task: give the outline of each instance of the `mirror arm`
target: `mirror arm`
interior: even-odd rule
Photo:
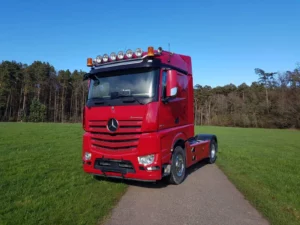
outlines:
[[[83,80],[84,81],[90,79],[95,79],[95,75],[90,73],[86,73],[85,75],[84,73]]]
[[[87,73],[83,75],[83,81],[87,80],[88,79],[90,74],[88,73]]]
[[[162,100],[163,103],[165,104],[169,103],[169,101],[176,98],[176,96],[171,96],[169,97],[164,97]]]
[[[171,97],[166,97],[162,99],[162,101],[165,105],[166,104],[169,102],[170,98]]]

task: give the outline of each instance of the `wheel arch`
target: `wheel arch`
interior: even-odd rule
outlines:
[[[181,146],[184,150],[185,148],[186,135],[183,133],[181,132],[179,133],[173,138],[171,152],[173,152],[173,150],[174,150],[176,146]]]

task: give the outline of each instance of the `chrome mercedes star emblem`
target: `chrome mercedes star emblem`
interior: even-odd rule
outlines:
[[[107,124],[107,129],[112,132],[115,132],[118,128],[118,121],[115,119],[113,118],[109,120]]]

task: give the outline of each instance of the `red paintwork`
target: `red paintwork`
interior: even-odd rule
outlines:
[[[190,57],[177,54],[173,54],[170,59],[168,51],[161,55],[155,56],[161,59],[163,63],[188,71],[188,76],[178,72],[176,82],[177,82],[178,92],[176,98],[171,100],[167,105],[162,102],[162,89],[160,86],[160,100],[146,105],[111,106],[90,108],[85,107],[84,111],[83,124],[85,131],[83,138],[83,145],[82,158],[85,152],[92,152],[92,158],[89,163],[84,161],[83,168],[85,172],[95,174],[102,175],[101,171],[94,169],[93,165],[96,158],[103,157],[113,159],[121,159],[131,161],[135,169],[136,173],[133,174],[129,173],[125,175],[125,178],[144,180],[159,180],[163,177],[161,170],[153,171],[140,170],[137,157],[155,153],[155,160],[153,164],[148,166],[160,166],[170,163],[174,144],[179,140],[186,140],[194,135],[194,119],[192,65]],[[197,144],[196,146],[190,146],[188,141],[185,145],[187,161],[187,167],[209,156],[209,141],[205,141]],[[106,127],[107,121],[112,118],[119,120],[119,128],[113,136]],[[106,176],[121,176],[120,174],[107,172]],[[177,117],[180,121],[174,127],[174,122]],[[196,148],[196,153],[191,152],[192,147]],[[163,72],[161,71],[160,83],[161,85]],[[196,160],[191,159],[195,153]],[[113,150],[113,148],[118,148],[118,150]]]

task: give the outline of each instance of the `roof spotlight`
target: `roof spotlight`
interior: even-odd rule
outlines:
[[[110,58],[112,61],[116,60],[116,56],[117,57],[115,52],[113,52],[110,54]]]
[[[137,57],[141,57],[143,52],[141,48],[137,48],[135,52],[135,54]]]
[[[101,63],[102,59],[102,57],[103,56],[99,55],[95,58],[97,59],[95,60],[97,63]]]
[[[110,57],[106,54],[104,54],[102,60],[104,61],[102,62],[107,62],[109,58]]]
[[[118,59],[123,59],[124,58],[124,54],[123,51],[119,51],[118,54]]]
[[[158,49],[158,53],[161,54],[163,50],[162,51],[162,47],[159,47]]]
[[[126,55],[128,58],[132,58],[133,52],[131,49],[129,49],[126,51]]]

